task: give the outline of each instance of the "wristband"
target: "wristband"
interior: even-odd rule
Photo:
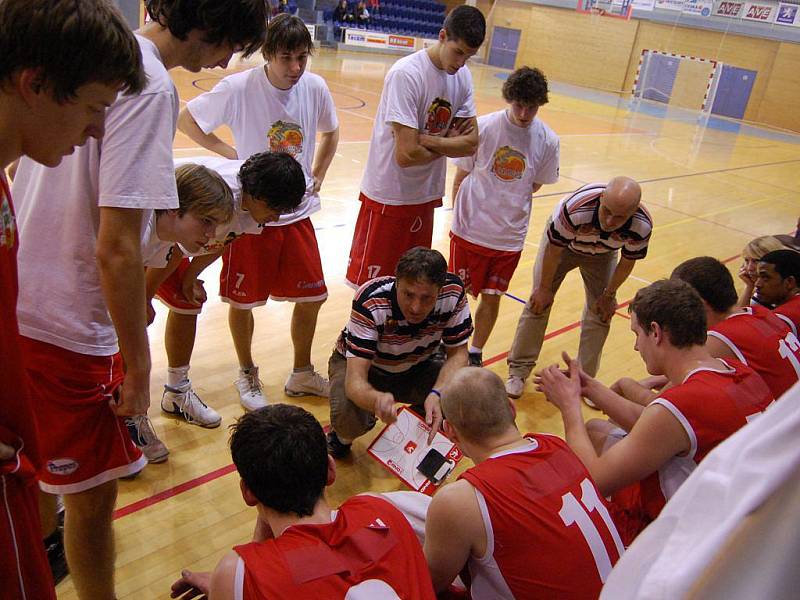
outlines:
[[[442,396],[440,391],[434,388],[433,387],[429,393],[430,394],[435,394],[441,401],[441,398]]]

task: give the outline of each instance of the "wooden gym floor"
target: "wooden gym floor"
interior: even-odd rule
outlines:
[[[561,178],[557,184],[544,187],[536,197],[528,242],[484,356],[486,366],[506,378],[505,354],[510,347],[523,300],[530,294],[531,272],[543,223],[559,198],[583,184],[625,174],[642,182],[643,198],[655,221],[655,230],[648,257],[639,263],[619,294],[620,303],[630,300],[639,287],[667,275],[683,259],[708,254],[726,261],[735,274],[742,247],[755,236],[790,232],[800,212],[800,137],[719,120],[704,123],[696,113],[647,104],[630,109],[628,99],[553,83],[549,103],[538,114],[561,136]],[[251,536],[256,512],[244,506],[227,447],[227,428],[242,412],[234,386],[237,363],[227,326],[227,307],[217,300],[218,263],[203,276],[210,299],[200,320],[191,373],[195,391],[224,417],[222,428],[208,431],[162,415],[158,406],[167,369],[162,337],[167,312],[157,305],[158,316],[150,329],[153,364],[151,417],[160,436],[172,452],[167,463],[148,466],[135,481],[121,482],[116,519],[118,598],[166,598],[181,569],[210,570],[224,551]],[[322,211],[314,217],[330,297],[321,309],[313,350],[314,365],[325,375],[332,346],[348,317],[353,291],[343,283],[347,258],[358,206],[359,184],[385,72],[396,57],[320,50],[308,68],[326,78],[337,106],[341,133],[338,151],[322,188]],[[322,398],[288,399],[282,389],[293,360],[288,326],[293,305],[271,302],[255,311],[254,353],[270,402],[297,402],[328,424],[328,402]],[[571,273],[558,293],[540,363],[546,365],[559,360],[561,349],[576,354],[583,297],[579,275]],[[376,431],[355,442],[352,459],[338,462],[338,478],[328,495],[334,506],[356,492],[400,489],[402,484],[363,452]],[[609,384],[623,375],[644,376],[645,370],[634,349],[625,308],[614,318],[598,378]],[[520,430],[564,433],[559,412],[529,386],[517,405]],[[471,64],[479,115],[504,107],[500,92],[505,72],[479,64]],[[216,70],[197,74],[173,73],[183,102],[210,88],[226,73]],[[445,206],[436,212],[434,247],[449,255],[450,179]],[[179,132],[175,143],[176,157],[208,154]],[[61,599],[76,598],[69,578],[57,588]],[[236,64],[228,72],[251,66]]]

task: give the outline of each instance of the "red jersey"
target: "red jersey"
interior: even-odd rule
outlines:
[[[800,379],[800,344],[786,323],[771,311],[763,307],[751,306],[742,309],[708,329],[708,336],[717,338],[729,348],[740,362],[750,367],[762,377],[772,391],[774,398],[778,398],[795,383]]]
[[[666,390],[652,402],[666,408],[682,425],[690,441],[691,447],[686,455],[673,457],[660,469],[632,487],[638,486],[637,494],[643,525],[655,519],[666,503],[711,450],[765,410],[774,400],[773,395],[763,379],[752,369],[733,360],[723,360],[730,370],[698,369],[689,373],[682,384]],[[630,487],[615,493],[613,498],[615,502],[624,497],[630,498]]]
[[[798,330],[800,330],[800,295],[795,295],[788,301],[776,307],[773,311],[776,315],[787,323],[795,336],[796,338],[798,335]]]
[[[623,550],[623,544],[609,513],[608,504],[599,492],[583,464],[560,437],[542,434],[527,434],[530,445],[499,453],[461,474],[475,489],[487,534],[487,550],[484,558],[470,557],[468,564],[471,582],[470,591],[473,598],[493,598],[497,599],[534,598],[583,599],[598,597],[603,584]]]
[[[372,496],[354,496],[341,505],[331,523],[323,525],[298,525],[290,527],[277,538],[234,547],[244,563],[243,599],[248,600],[325,598],[350,600],[396,598],[412,600],[436,600],[427,564],[417,537],[403,514],[388,501]]]

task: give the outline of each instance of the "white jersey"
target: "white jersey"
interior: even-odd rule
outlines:
[[[455,204],[451,229],[453,233],[474,244],[501,251],[522,251],[528,228],[532,204],[531,194],[533,185],[557,183],[559,173],[559,137],[537,117],[527,128],[512,124],[505,109],[478,118],[479,144],[476,155],[454,159],[452,164],[469,173],[460,186]]]
[[[386,75],[372,134],[366,166],[361,184],[361,191],[372,200],[389,205],[412,205],[426,203],[443,197],[445,189],[446,158],[442,157],[427,164],[401,168],[396,161],[392,122],[415,129],[424,134],[445,136],[454,118],[474,117],[476,112],[473,96],[471,73],[465,65],[453,75],[435,67],[426,50],[421,50],[395,62]]]
[[[224,246],[240,236],[246,234],[260,234],[265,225],[257,223],[248,212],[242,209],[241,204],[242,189],[238,174],[244,160],[232,160],[217,156],[199,156],[175,159],[175,167],[189,163],[202,165],[219,174],[231,189],[234,200],[234,214],[230,222],[218,226],[212,239],[207,242],[198,252],[190,253],[181,247],[184,254],[194,256],[219,252]]]
[[[263,66],[225,77],[210,91],[188,102],[187,108],[201,129],[207,134],[226,124],[232,131],[239,159],[246,159],[253,154],[269,150],[289,153],[301,164],[306,180],[306,194],[298,208],[268,226],[281,226],[299,221],[320,210],[319,194],[313,192],[313,162],[317,132],[330,132],[338,129],[338,121],[332,97],[323,77],[306,71],[295,86],[287,90],[278,89],[270,83]]]
[[[118,351],[117,336],[102,293],[95,255],[101,207],[140,209],[166,209],[179,207],[172,158],[172,147],[179,108],[178,94],[154,44],[147,39],[137,36],[141,48],[148,84],[139,95],[120,95],[106,113],[105,137],[99,142],[92,138],[54,169],[47,168],[27,158],[22,158],[13,186],[20,236],[20,291],[18,307],[20,330],[24,336],[87,355],[106,356]],[[145,212],[143,231],[149,215]]]
[[[800,384],[796,384],[757,419],[743,427],[711,451],[672,497],[658,517],[640,534],[615,567],[605,585],[601,598],[613,599],[628,598],[659,600],[688,597],[690,589],[712,568],[718,581],[731,586],[725,593],[708,597],[739,599],[796,597],[798,582],[796,564],[798,540],[795,526],[786,529],[787,524],[797,521],[797,502],[789,519],[778,506],[764,512],[760,524],[764,531],[750,531],[747,543],[738,547],[747,557],[746,569],[737,568],[735,560],[717,562],[718,558],[726,554],[727,544],[754,512],[764,508],[767,500],[788,484],[797,488],[800,453],[797,437],[800,430]],[[777,508],[779,521],[769,521]],[[735,548],[728,556],[735,559],[738,553]]]
[[[145,224],[142,238],[141,251],[143,265],[146,267],[157,268],[162,268],[166,267],[172,255],[175,243],[161,240],[158,236],[157,229],[157,217],[155,211],[150,211],[149,216]]]

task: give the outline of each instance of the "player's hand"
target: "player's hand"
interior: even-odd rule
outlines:
[[[124,381],[114,398],[110,401],[110,406],[117,416],[131,416],[147,414],[150,405],[149,382],[149,376],[141,376],[129,371],[126,373]]]
[[[5,444],[0,441],[0,462],[10,460],[15,457],[16,451],[14,447]]]
[[[533,292],[529,300],[529,304],[532,311],[536,315],[541,314],[551,305],[554,299],[554,294],[552,290],[541,287],[537,287]]]
[[[548,400],[564,413],[576,410],[580,412],[581,385],[580,378],[580,368],[576,360],[571,360],[569,364],[569,376],[565,375],[556,365],[549,366],[538,373],[538,379],[537,390],[543,392]]]
[[[375,415],[383,422],[388,425],[397,421],[397,410],[394,397],[391,393],[385,392],[377,392],[374,407]]]
[[[755,285],[755,278],[751,276],[748,271],[746,263],[743,263],[740,267],[738,271],[738,276],[747,286],[752,287]]]
[[[663,375],[657,375],[644,378],[638,381],[639,385],[640,385],[650,390],[661,390],[666,386],[669,381],[667,377]]]
[[[448,129],[445,137],[456,137],[469,135],[474,129],[475,125],[472,119],[460,119],[458,120],[454,120]]]
[[[592,308],[593,312],[597,314],[603,322],[608,322],[612,317],[617,308],[616,295],[609,295],[603,292],[596,300]]]
[[[181,573],[181,578],[172,584],[170,598],[180,598],[180,600],[188,600],[196,598],[206,599],[208,594],[211,580],[211,572],[194,572],[184,569]]]
[[[313,193],[319,193],[321,189],[323,181],[319,178],[315,176],[313,176]]]
[[[189,303],[195,306],[201,306],[207,299],[207,295],[203,285],[205,281],[190,277],[184,277],[182,284],[182,294]]]
[[[436,434],[441,428],[443,420],[440,397],[434,393],[429,393],[424,403],[425,413],[425,421],[431,428],[427,440],[427,444],[430,446]]]

